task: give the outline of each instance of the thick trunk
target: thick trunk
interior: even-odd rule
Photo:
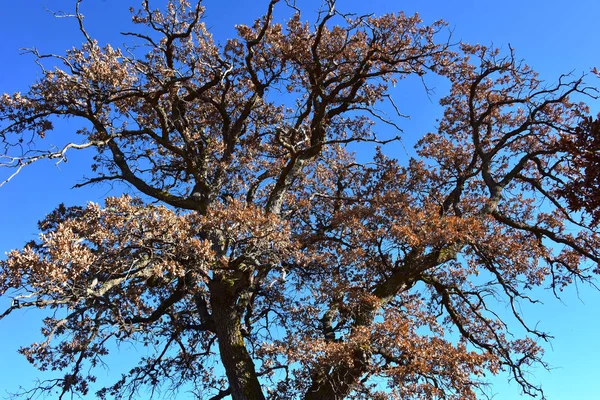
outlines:
[[[265,400],[256,372],[254,364],[246,347],[241,331],[240,317],[236,307],[236,297],[224,283],[215,282],[211,284],[211,305],[221,358],[227,375],[233,400]]]

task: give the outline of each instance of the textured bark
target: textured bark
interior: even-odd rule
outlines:
[[[245,345],[241,329],[241,320],[236,305],[237,296],[233,292],[232,287],[227,285],[228,280],[211,283],[211,304],[221,358],[224,365],[230,386],[232,400],[264,400],[265,398],[258,380],[254,364]]]

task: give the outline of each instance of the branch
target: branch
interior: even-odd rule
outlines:
[[[219,400],[223,399],[231,394],[231,390],[232,389],[228,388],[224,390],[220,390],[219,393],[207,400]]]
[[[96,141],[92,141],[81,144],[70,143],[64,146],[61,150],[53,152],[49,151],[41,155],[28,157],[24,156],[20,157],[7,156],[7,155],[0,156],[0,159],[7,159],[8,161],[4,162],[0,162],[0,167],[11,168],[16,168],[16,171],[3,181],[0,184],[1,187],[10,181],[21,172],[23,168],[33,163],[43,159],[59,159],[57,165],[61,162],[66,160],[66,154],[68,150],[73,149],[79,150],[91,147],[97,147],[104,146],[114,138],[109,138],[111,139]]]

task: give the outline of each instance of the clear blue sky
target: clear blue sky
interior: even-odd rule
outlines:
[[[380,13],[403,10],[408,13],[419,12],[427,23],[441,18],[449,22],[455,41],[462,40],[472,43],[493,44],[506,49],[509,45],[548,81],[555,81],[561,73],[573,71],[577,73],[588,72],[592,66],[600,66],[600,25],[597,21],[600,14],[600,2],[593,0],[577,0],[569,2],[554,0],[513,0],[495,1],[473,0],[338,0],[338,9],[360,13]],[[568,399],[587,400],[600,399],[600,368],[597,361],[600,357],[600,321],[597,316],[600,303],[600,293],[587,287],[579,287],[579,293],[574,289],[565,293],[561,303],[547,293],[540,293],[546,305],[525,310],[531,322],[539,321],[541,327],[551,332],[556,337],[547,348],[547,361],[556,368],[550,372],[535,371],[534,381],[542,383],[550,400]],[[30,167],[0,191],[0,254],[22,245],[36,236],[36,222],[59,203],[82,204],[88,201],[99,201],[107,195],[118,194],[118,190],[107,187],[74,190],[70,189],[89,169],[88,156],[72,154],[69,163],[57,167],[49,163]],[[0,92],[25,91],[37,76],[38,71],[31,57],[20,55],[20,48],[36,47],[45,52],[59,53],[82,42],[74,21],[54,18],[44,9],[73,11],[75,0],[4,0],[0,13]],[[0,324],[0,399],[6,390],[15,391],[21,385],[30,387],[35,377],[44,377],[28,365],[24,358],[16,353],[18,347],[40,339],[35,311],[12,315]],[[125,41],[117,32],[130,29],[128,8],[137,3],[130,0],[86,0],[82,7],[90,34],[116,47]],[[442,86],[430,99],[412,86],[399,85],[394,96],[402,111],[412,116],[410,121],[400,121],[405,131],[407,145],[432,128],[440,114],[437,99],[445,92]],[[250,22],[265,10],[267,0],[206,0],[207,20],[217,38],[232,36],[234,24]],[[502,376],[492,380],[494,400],[508,400],[520,397],[518,388],[505,382]],[[297,0],[297,4],[307,12],[316,8],[316,0]],[[50,139],[58,141],[73,126],[63,125]],[[600,80],[589,76],[589,82],[600,87]],[[597,103],[593,108],[596,112],[600,109]],[[0,306],[6,306],[6,301],[0,301]]]

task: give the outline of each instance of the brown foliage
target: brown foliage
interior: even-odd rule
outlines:
[[[0,319],[19,309],[34,306],[58,311],[44,322],[44,340],[21,350],[38,368],[65,370],[64,378],[39,387],[40,391],[87,393],[94,378],[90,372],[116,344],[133,341],[147,347],[149,355],[119,381],[98,391],[99,397],[124,398],[145,387],[186,386],[202,397],[244,399],[475,399],[485,374],[508,370],[528,395],[542,393],[523,373],[530,364],[542,362],[539,341],[548,335],[529,325],[520,314],[519,303],[536,301],[528,294],[533,287],[548,286],[557,291],[576,280],[589,280],[600,259],[598,221],[598,122],[585,117],[587,108],[571,98],[593,94],[579,79],[563,75],[554,86],[546,86],[526,64],[485,46],[464,44],[453,49],[437,37],[444,24],[423,25],[418,17],[401,14],[360,17],[340,14],[328,0],[314,25],[304,22],[298,10],[284,26],[272,21],[276,0],[253,26],[238,26],[238,37],[219,46],[202,23],[203,6],[172,0],[165,11],[151,10],[145,1],[132,18],[142,33],[126,33],[149,49],[144,55],[99,46],[80,25],[87,43],[63,56],[34,53],[42,60],[51,59],[63,65],[47,71],[25,94],[4,95],[0,100],[1,137],[4,144],[3,167],[16,170],[42,159],[60,159],[69,151],[88,147],[96,151],[93,182],[122,181],[132,186],[142,198],[119,197],[83,207],[60,207],[40,223],[41,237],[0,262],[0,295],[13,296],[13,303]],[[403,161],[388,157],[380,147],[370,163],[359,163],[347,147],[356,143],[385,144],[398,138],[377,138],[373,121],[393,122],[374,107],[388,100],[389,87],[407,76],[437,73],[449,79],[452,91],[441,102],[445,112],[437,130],[420,139],[415,159]],[[79,118],[84,142],[53,151],[36,147],[40,137],[52,137],[53,119]],[[495,308],[499,300],[509,305],[524,337],[514,339]]]
[[[592,222],[596,226],[600,221],[600,118],[585,117],[574,131],[563,136],[560,143],[561,148],[566,154],[569,159],[570,172],[567,180],[559,190],[559,194],[567,200],[570,210],[577,212],[582,211],[591,216]]]

